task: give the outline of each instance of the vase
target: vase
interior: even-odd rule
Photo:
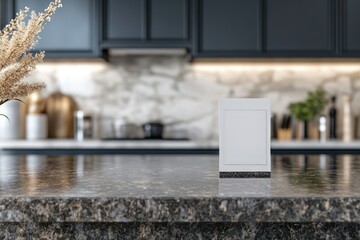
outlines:
[[[22,103],[18,101],[9,101],[0,106],[0,114],[7,115],[7,119],[5,116],[0,116],[0,139],[2,140],[21,139],[22,135],[22,124],[21,109],[21,105]]]

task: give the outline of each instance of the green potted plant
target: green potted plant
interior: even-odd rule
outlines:
[[[297,139],[306,139],[310,136],[308,130],[310,127],[313,138],[317,138],[317,122],[313,122],[320,116],[324,109],[328,101],[325,90],[319,89],[317,91],[309,92],[306,100],[302,102],[292,103],[288,107],[290,111],[294,118],[298,120],[297,125]]]

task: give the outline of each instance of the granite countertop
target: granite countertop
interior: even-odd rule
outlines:
[[[360,174],[360,156],[273,156],[273,170],[271,179],[218,179],[218,156],[126,156],[113,155],[103,156],[48,156],[34,155],[22,156],[0,155],[0,222],[25,222],[29,221],[46,222],[222,222],[244,222],[248,221],[263,222],[360,222]]]

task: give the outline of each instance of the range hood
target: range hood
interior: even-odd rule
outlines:
[[[155,56],[158,55],[165,56],[187,56],[189,52],[185,49],[179,48],[116,48],[112,49],[108,49],[108,54],[111,56],[115,56],[142,55],[151,55]]]

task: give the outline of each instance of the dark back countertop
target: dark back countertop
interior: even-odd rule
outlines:
[[[332,221],[360,221],[358,210],[360,206],[360,156],[355,155],[333,156],[319,155],[309,156],[294,155],[286,156],[272,156],[272,177],[268,179],[218,179],[218,156],[130,156],[110,155],[98,156],[94,155],[58,156],[26,155],[28,156],[0,155],[0,221],[181,221]]]

